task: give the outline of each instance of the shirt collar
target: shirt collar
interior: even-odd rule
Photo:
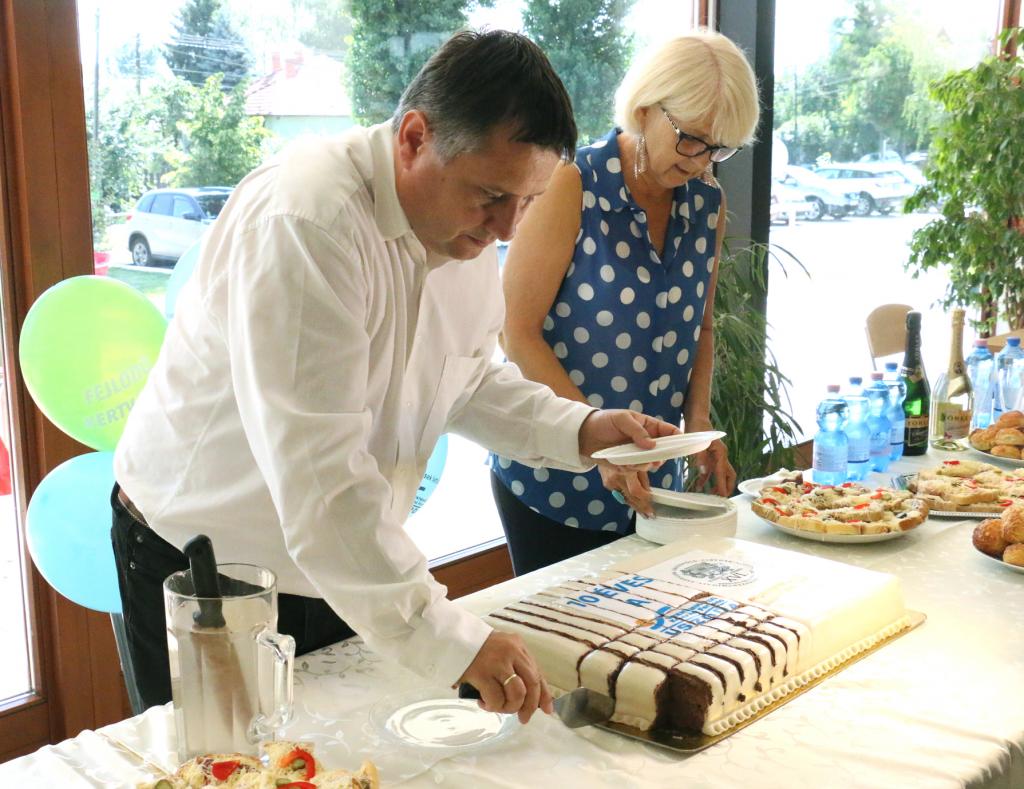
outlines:
[[[412,234],[412,228],[398,198],[395,181],[394,142],[394,135],[389,121],[369,128],[368,133],[373,166],[372,184],[374,204],[374,218],[379,231],[386,241],[394,240],[406,234]]]

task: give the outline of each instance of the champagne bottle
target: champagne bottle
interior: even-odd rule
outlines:
[[[904,454],[909,456],[925,454],[928,447],[929,430],[930,388],[925,372],[920,347],[921,312],[909,311],[906,317],[906,348],[900,374],[906,385],[907,393],[903,406],[905,417],[904,446]]]
[[[968,435],[973,412],[973,389],[965,367],[962,349],[962,342],[965,310],[958,308],[953,311],[953,327],[948,368],[938,378],[932,392],[931,403],[930,436],[931,440],[955,440],[963,438]]]

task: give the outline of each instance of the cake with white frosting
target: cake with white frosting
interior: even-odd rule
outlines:
[[[487,619],[496,629],[521,635],[556,695],[583,685],[615,698],[614,721],[642,730],[718,734],[747,719],[768,704],[787,695],[841,663],[911,625],[897,577],[744,541],[720,538],[635,572],[617,572],[558,584],[493,612]]]

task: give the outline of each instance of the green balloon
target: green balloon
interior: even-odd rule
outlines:
[[[157,358],[167,325],[163,315],[142,293],[120,281],[98,276],[77,276],[63,281],[45,291],[31,307],[22,326],[19,348],[21,370],[28,389],[40,410],[61,430],[90,448],[101,451],[114,450],[129,412]]]

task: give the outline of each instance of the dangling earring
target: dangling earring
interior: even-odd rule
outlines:
[[[635,151],[633,172],[635,180],[638,180],[641,174],[647,171],[648,163],[648,157],[645,134],[641,132],[637,139]]]
[[[709,186],[718,187],[718,182],[714,175],[712,163],[709,161],[701,176],[701,180]]]

